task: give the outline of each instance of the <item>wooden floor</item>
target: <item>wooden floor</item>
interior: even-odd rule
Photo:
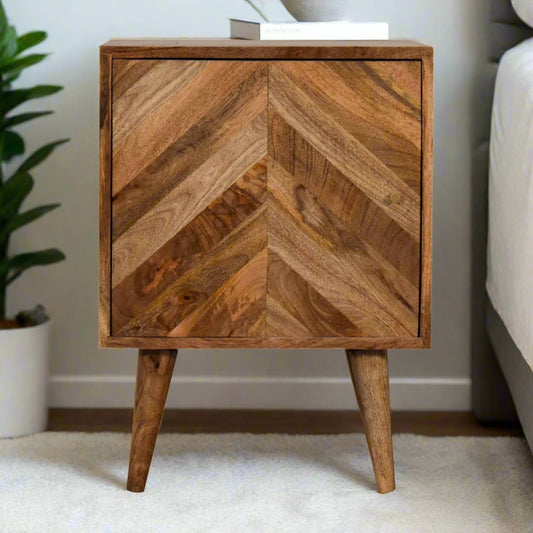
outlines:
[[[335,434],[364,432],[358,413],[353,411],[293,411],[281,410],[277,411],[257,410],[166,410],[160,432],[173,433],[229,433],[233,432],[261,434],[270,433],[303,434]],[[430,436],[521,436],[522,432],[520,426],[497,424],[481,424],[469,412],[393,412],[392,425],[394,433],[411,433]],[[132,409],[50,409],[48,431],[99,432],[131,432]]]

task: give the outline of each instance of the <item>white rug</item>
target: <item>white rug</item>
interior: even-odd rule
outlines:
[[[160,434],[145,494],[130,494],[124,489],[128,462],[129,434],[46,433],[29,437],[0,441],[0,531],[8,533],[27,532],[147,532],[151,533],[168,532],[404,532],[531,533],[533,529],[533,460],[524,441],[516,438],[432,438],[409,435],[394,436],[398,491],[385,495],[376,494],[364,435],[319,436],[249,435],[240,434],[210,435]]]

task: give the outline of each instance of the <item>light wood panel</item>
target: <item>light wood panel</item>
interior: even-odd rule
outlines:
[[[148,61],[139,66],[137,61],[118,60],[114,75],[118,90],[113,96],[113,162],[112,329],[115,336],[263,336],[266,304],[266,217],[263,204],[266,191],[266,151],[267,64],[260,62]]]
[[[267,311],[267,337],[277,337],[287,334],[287,314],[316,337],[336,336],[387,337],[417,336],[419,327],[421,120],[421,62],[289,62],[269,62],[269,165],[268,169],[269,253],[273,257],[269,262]],[[395,78],[402,75],[405,79],[399,92]],[[315,321],[304,314],[311,308]],[[269,304],[275,304],[271,320]]]
[[[113,238],[118,238],[132,225],[152,209],[170,192],[195,172],[201,173],[204,166],[214,164],[212,158],[221,150],[227,150],[228,139],[232,139],[232,143],[236,142],[235,137],[261,114],[264,109],[267,89],[264,69],[258,69],[235,91],[230,92],[224,97],[214,101],[210,110],[206,113],[187,131],[173,142],[157,157],[140,172],[114,197],[113,206],[114,223],[113,228]],[[143,64],[152,62],[142,61]],[[168,62],[161,62],[164,66]]]
[[[113,243],[113,277],[112,282],[114,287],[129,275],[179,231],[196,217],[229,188],[245,173],[266,155],[266,145],[264,123],[264,117],[259,116],[256,121],[239,133],[232,143],[226,146],[175,188]]]
[[[406,182],[398,176],[381,161],[379,153],[373,153],[340,124],[336,122],[327,104],[322,105],[320,99],[312,97],[305,85],[299,83],[293,76],[293,71],[298,69],[293,62],[270,62],[269,79],[269,105],[273,112],[281,116],[285,122],[315,147],[338,169],[349,178],[372,200],[416,240],[420,240],[420,196],[408,186]],[[358,94],[359,78],[354,74],[351,78],[355,88],[350,101],[355,106],[358,101],[365,98]],[[374,94],[379,94],[380,87],[375,84],[373,93],[367,95],[368,105],[367,120],[378,123],[372,119],[372,102]],[[390,111],[397,121],[395,131],[401,131],[403,116]],[[420,113],[418,135],[421,136]],[[388,62],[383,62],[385,70]],[[392,145],[389,150],[394,151]]]

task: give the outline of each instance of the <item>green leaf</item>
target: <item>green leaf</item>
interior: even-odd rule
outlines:
[[[19,254],[8,259],[9,268],[19,270],[31,267],[32,266],[37,266],[49,264],[60,261],[65,259],[65,255],[59,250],[54,248],[55,249],[47,249],[35,252],[31,252]]]
[[[39,44],[47,38],[47,33],[43,31],[34,31],[22,35],[18,37],[17,42],[17,47],[16,54],[18,55],[24,51]]]
[[[6,62],[10,60],[16,55],[17,45],[17,36],[15,28],[13,26],[9,26],[5,31],[0,32],[0,64],[4,64]]]
[[[40,85],[26,89],[11,90],[0,93],[0,115],[4,116],[11,110],[25,102],[31,99],[40,98],[54,94],[60,91],[64,87],[49,85]]]
[[[59,262],[65,259],[65,255],[58,249],[47,249],[42,251],[25,253],[14,256],[8,259],[7,264],[7,270],[12,273],[6,281],[6,285],[8,285],[29,268],[36,266],[42,266]]]
[[[22,72],[23,71],[16,71],[18,72],[13,72],[3,77],[2,88],[5,91],[11,88],[11,86],[12,82],[19,78]]]
[[[0,68],[0,75],[19,71],[39,63],[49,55],[47,54],[32,54],[23,57],[3,64]]]
[[[53,113],[53,111],[44,111],[40,112],[33,112],[25,113],[6,118],[0,126],[1,129],[7,129],[19,124],[44,116],[48,115]]]
[[[48,144],[42,147],[35,152],[24,161],[17,171],[18,172],[26,172],[38,165],[52,153],[56,147],[60,145],[69,141],[69,139],[63,139]]]
[[[0,232],[0,241],[8,234],[25,225],[30,223],[60,206],[60,203],[50,204],[33,208],[23,213],[20,213],[14,216],[4,227]]]
[[[2,2],[0,2],[0,35],[2,35],[6,30],[8,26],[8,22],[6,13],[4,8]]]
[[[2,161],[10,161],[14,157],[23,154],[25,150],[25,146],[23,138],[17,133],[12,131],[5,132],[3,149],[1,155]]]
[[[33,188],[34,181],[30,174],[25,172],[15,174],[5,182],[4,186],[0,190],[0,220],[6,221],[15,215],[23,202]]]

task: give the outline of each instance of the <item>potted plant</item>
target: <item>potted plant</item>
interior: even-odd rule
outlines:
[[[16,112],[17,108],[28,101],[57,93],[63,87],[52,85],[42,85],[26,88],[13,87],[23,70],[41,62],[47,55],[26,52],[31,48],[46,40],[46,32],[36,31],[18,35],[14,27],[9,25],[3,5],[0,0],[0,437],[10,437],[28,434],[44,430],[47,422],[48,340],[50,323],[41,305],[31,312],[21,312],[13,320],[6,317],[6,295],[9,285],[30,268],[62,261],[66,256],[57,249],[47,249],[10,255],[10,237],[19,229],[58,207],[57,203],[26,209],[24,204],[34,185],[33,173],[35,168],[54,151],[56,147],[69,139],[64,139],[47,144],[24,159],[25,143],[20,134],[15,131],[19,125],[52,113],[52,111]],[[13,170],[6,176],[5,163],[10,163],[9,168]]]

